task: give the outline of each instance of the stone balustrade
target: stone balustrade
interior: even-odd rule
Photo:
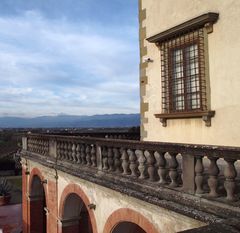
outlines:
[[[238,175],[240,155],[240,148],[234,147],[226,147],[199,145],[165,143],[132,141],[128,140],[109,139],[85,137],[42,135],[27,135],[23,140],[23,151],[55,159],[56,161],[65,162],[79,166],[79,171],[83,168],[87,168],[89,171],[106,173],[121,177],[126,177],[140,183],[144,182],[148,184],[152,184],[156,187],[162,187],[190,194],[196,196],[226,203],[236,203],[239,199],[240,190],[239,189],[240,184]]]

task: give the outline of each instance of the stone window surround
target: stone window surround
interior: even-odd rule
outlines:
[[[163,42],[178,36],[200,28],[205,28],[206,32],[209,33],[213,32],[213,24],[217,22],[219,15],[218,13],[209,12],[187,21],[174,27],[147,38],[147,41],[151,43],[155,43],[158,47]],[[206,126],[211,126],[211,117],[215,116],[215,111],[212,111],[209,110],[205,111],[200,111],[190,112],[192,111],[187,112],[161,113],[155,114],[155,117],[160,118],[160,122],[161,122],[163,127],[167,127],[167,120],[170,119],[194,118],[202,118],[205,123]]]

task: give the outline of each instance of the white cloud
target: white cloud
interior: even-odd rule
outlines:
[[[125,113],[138,112],[138,50],[137,37],[135,28],[127,26],[123,26],[118,28],[105,28],[94,23],[90,24],[81,23],[73,24],[63,19],[55,20],[50,20],[45,18],[39,13],[32,11],[21,16],[13,17],[0,17],[0,75],[2,85],[0,91],[0,115],[7,113],[14,115],[39,115],[58,114],[62,112],[69,114],[81,114],[110,113],[121,112]],[[10,109],[7,103],[11,103],[12,108]]]

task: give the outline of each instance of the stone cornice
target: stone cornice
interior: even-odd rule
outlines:
[[[219,14],[217,13],[216,13],[211,12],[207,13],[187,21],[183,23],[169,29],[165,31],[159,33],[148,38],[147,39],[148,42],[155,43],[160,43],[167,39],[169,39],[176,36],[180,34],[183,34],[192,30],[197,29],[206,25],[213,24],[218,20]]]

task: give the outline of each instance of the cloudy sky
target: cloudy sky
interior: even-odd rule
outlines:
[[[0,0],[0,77],[1,81],[0,90],[0,116],[31,116],[66,114],[85,115],[112,113],[139,113],[138,62],[139,64],[138,35],[137,0],[4,0]]]

